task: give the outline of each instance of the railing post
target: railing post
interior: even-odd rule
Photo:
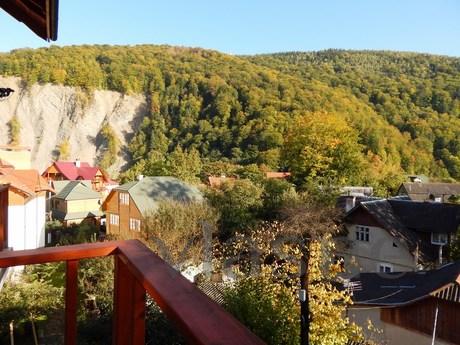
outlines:
[[[65,345],[75,345],[77,337],[77,309],[78,303],[77,299],[78,281],[78,260],[73,260],[69,261],[66,261],[66,278],[65,301]]]
[[[145,299],[146,293],[143,287],[132,274],[127,266],[118,255],[115,255],[114,289],[113,310],[113,345],[145,345]]]

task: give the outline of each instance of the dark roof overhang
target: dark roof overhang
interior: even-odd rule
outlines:
[[[0,0],[0,7],[20,22],[22,22],[40,37],[48,41],[57,41],[58,25],[58,10],[59,0]]]

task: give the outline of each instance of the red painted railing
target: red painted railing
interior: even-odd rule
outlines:
[[[77,307],[77,284],[78,260],[83,259],[115,255],[114,289],[113,344],[122,344],[139,345],[145,343],[145,300],[146,292],[151,296],[184,336],[190,344],[210,344],[215,345],[238,344],[263,344],[263,342],[220,306],[205,295],[191,283],[138,240],[128,240],[67,246],[8,252],[0,252],[0,268],[4,267],[62,261],[66,261],[65,325],[65,344],[72,345],[77,343],[76,313]]]

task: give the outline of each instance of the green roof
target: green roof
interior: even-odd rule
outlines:
[[[64,186],[58,186],[62,189],[53,197],[56,198],[66,200],[74,200],[95,199],[101,199],[101,194],[93,190],[89,187],[82,181],[67,181],[68,183]]]
[[[156,177],[145,177],[138,181],[133,181],[115,188],[115,190],[123,192],[128,192],[141,213],[145,215],[149,211],[153,211],[157,209],[160,201],[170,200],[186,202],[199,202],[203,201],[203,195],[197,188],[182,181],[176,178],[167,176],[158,176]]]
[[[60,180],[56,181],[52,181],[52,186],[55,191],[56,194],[59,194],[61,190],[65,187],[71,182],[75,182],[76,181],[66,180]],[[91,188],[92,185],[90,180],[80,180],[77,182],[80,182],[87,186],[89,188]]]

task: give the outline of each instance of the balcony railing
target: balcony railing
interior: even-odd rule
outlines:
[[[113,344],[141,345],[145,343],[145,301],[147,292],[183,335],[190,344],[211,344],[215,345],[238,344],[265,344],[220,306],[205,295],[191,283],[138,240],[129,240],[86,244],[7,252],[0,252],[0,268],[21,265],[27,265],[62,261],[66,261],[65,312],[65,344],[72,345],[77,343],[77,277],[79,260],[113,255],[115,257],[113,315]]]

